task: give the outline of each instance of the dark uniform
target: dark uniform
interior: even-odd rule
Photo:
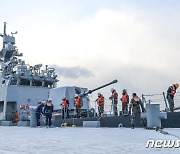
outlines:
[[[48,127],[49,126],[50,127],[52,123],[51,122],[52,115],[53,109],[54,108],[51,100],[49,100],[45,106],[44,108],[44,112],[46,116],[46,126]]]
[[[131,113],[131,108],[132,110],[131,123],[133,129],[135,124],[135,119],[136,117],[140,117],[141,110],[142,110],[143,113],[145,110],[143,104],[141,100],[136,94],[137,93],[133,93],[133,97],[130,102],[130,106],[129,109],[130,115]],[[142,122],[145,127],[145,124],[143,120]],[[140,108],[141,106],[141,109]]]
[[[43,108],[44,104],[40,102],[38,102],[38,105],[36,109],[36,116],[37,122],[37,126],[40,126],[40,116],[41,116],[43,112]]]
[[[97,97],[96,101],[98,105],[98,109],[99,115],[100,116],[102,117],[104,112],[104,96],[100,93],[98,93],[98,99]]]
[[[179,86],[179,84],[177,83],[175,84],[174,84],[168,88],[167,92],[167,96],[166,97],[168,101],[170,110],[172,112],[174,112],[174,96],[176,92],[176,90]]]
[[[62,107],[62,118],[64,119],[69,118],[69,112],[68,108],[69,106],[69,102],[67,98],[63,98],[62,101],[61,105]]]
[[[115,89],[111,89],[112,94],[110,98],[108,99],[112,100],[112,104],[114,115],[117,116],[118,114],[117,110],[118,98],[118,94]]]
[[[122,110],[123,114],[126,114],[124,115],[128,114],[128,109],[129,99],[129,95],[128,95],[126,90],[124,89],[122,94],[122,98],[120,99],[122,103]]]

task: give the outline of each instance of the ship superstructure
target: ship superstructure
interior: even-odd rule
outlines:
[[[48,99],[50,89],[55,88],[58,81],[57,78],[56,80],[57,76],[55,73],[55,69],[51,68],[46,65],[44,69],[42,64],[38,64],[34,66],[25,63],[21,58],[24,54],[20,53],[15,45],[15,39],[14,35],[18,32],[12,33],[10,34],[12,35],[7,35],[6,30],[6,23],[4,23],[4,29],[3,34],[0,34],[0,35],[3,39],[3,46],[1,51],[0,52],[0,120],[4,120],[11,121],[14,115],[15,111],[19,110],[18,109],[21,104],[26,104],[31,106],[33,105],[37,105],[37,102]]]

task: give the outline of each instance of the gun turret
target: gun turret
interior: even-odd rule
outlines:
[[[112,82],[106,84],[91,90],[88,90],[88,91],[81,94],[80,93],[80,97],[83,97],[87,95],[92,93],[93,92],[103,88],[110,85],[118,82],[117,80],[113,80]]]

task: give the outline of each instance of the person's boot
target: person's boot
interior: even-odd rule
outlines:
[[[144,128],[148,127],[147,126],[146,122],[143,120],[141,122]]]
[[[134,129],[134,124],[133,125],[132,123],[131,128]]]

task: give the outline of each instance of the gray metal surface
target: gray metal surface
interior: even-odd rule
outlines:
[[[18,121],[17,126],[20,127],[26,127],[30,126],[30,121]]]
[[[1,126],[16,126],[18,124],[11,122],[13,121],[2,121],[1,124]]]
[[[160,105],[158,104],[146,104],[146,112],[142,113],[141,114],[141,118],[143,119],[147,119],[147,126],[148,128],[161,127],[161,119],[167,119],[167,113],[165,112],[160,112]]]
[[[83,121],[83,127],[100,127],[100,121]]]
[[[36,107],[30,107],[30,127],[36,127],[37,126],[36,113]]]

